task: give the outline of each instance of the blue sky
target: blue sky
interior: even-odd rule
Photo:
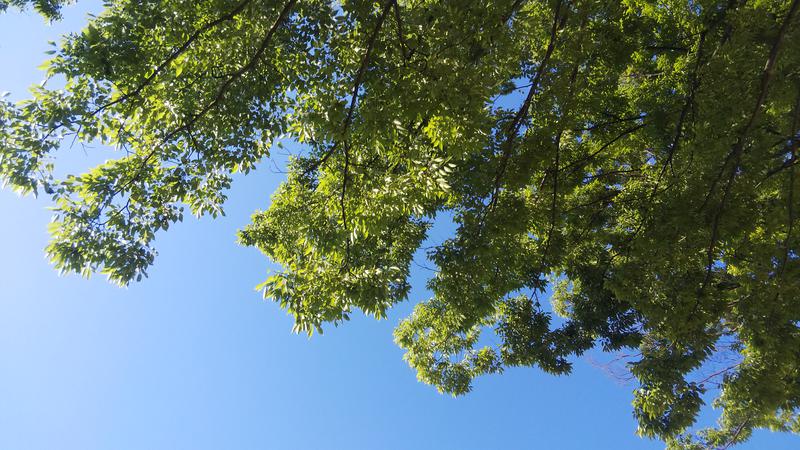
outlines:
[[[633,385],[616,381],[588,358],[577,359],[573,376],[556,378],[532,369],[510,369],[504,375],[481,378],[470,395],[454,399],[416,381],[414,372],[402,361],[402,352],[392,343],[392,328],[411,310],[412,302],[398,306],[383,322],[356,315],[352,321],[311,339],[290,333],[292,320],[274,304],[263,300],[253,288],[266,277],[269,262],[255,250],[235,245],[235,230],[246,224],[253,209],[268,207],[269,196],[283,177],[264,166],[258,172],[236,181],[226,208],[227,216],[217,220],[190,218],[156,238],[159,255],[148,279],[123,290],[108,284],[101,275],[88,280],[73,276],[59,277],[43,256],[49,217],[47,199],[21,198],[7,189],[0,191],[0,409],[0,450],[248,449],[660,449],[663,443],[636,438],[630,403]],[[11,91],[13,99],[25,98],[27,86],[43,78],[35,68],[45,59],[46,41],[83,25],[88,10],[97,10],[97,1],[84,1],[66,10],[65,20],[49,26],[33,13],[8,13],[0,16],[0,91]],[[800,449],[800,438],[761,432],[744,449]],[[60,152],[69,167],[114,157],[107,149],[77,147]],[[416,270],[412,299],[424,298],[424,270]]]

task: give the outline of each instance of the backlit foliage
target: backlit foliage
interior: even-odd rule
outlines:
[[[49,255],[58,270],[87,274],[100,271],[121,285],[141,278],[154,260],[153,236],[182,219],[185,207],[196,215],[220,215],[232,174],[249,171],[270,155],[271,146],[284,137],[302,142],[309,150],[289,163],[287,179],[239,236],[241,244],[257,247],[284,269],[263,282],[264,294],[295,316],[297,331],[312,333],[359,310],[378,318],[408,297],[410,264],[436,217],[452,217],[457,227],[451,238],[427,251],[436,271],[427,284],[433,295],[397,327],[395,337],[421,380],[456,396],[470,391],[473,378],[512,366],[536,366],[555,375],[569,373],[574,357],[594,348],[635,353],[628,369],[638,382],[633,404],[641,435],[664,439],[671,448],[721,448],[746,440],[757,427],[800,433],[800,263],[798,252],[799,182],[795,172],[800,141],[800,25],[798,0],[405,0],[332,2],[323,0],[114,0],[80,32],[64,37],[45,66],[50,78],[67,81],[64,89],[35,88],[33,100],[0,104],[0,177],[18,192],[47,192],[56,202]],[[52,152],[69,140],[103,142],[117,149],[116,157],[82,174],[56,180]],[[709,397],[722,411],[717,428],[691,433],[697,413]],[[48,17],[57,19],[59,2],[0,2],[0,9],[32,3]],[[555,320],[539,300],[549,282],[555,287],[551,306],[564,320]]]

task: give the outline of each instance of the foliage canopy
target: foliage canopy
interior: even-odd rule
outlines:
[[[80,32],[66,36],[45,65],[49,77],[66,83],[63,88],[35,87],[31,101],[0,103],[0,177],[17,191],[52,194],[56,207],[48,254],[59,271],[106,274],[119,285],[141,279],[155,258],[154,235],[183,217],[184,206],[197,216],[220,214],[233,173],[251,171],[282,137],[305,143],[308,150],[290,161],[286,181],[239,235],[241,244],[257,247],[284,269],[264,282],[263,291],[294,316],[297,331],[312,333],[327,323],[340,323],[356,308],[379,318],[409,294],[409,267],[435,217],[453,217],[455,235],[427,251],[436,270],[428,285],[433,295],[396,328],[396,339],[421,380],[456,396],[470,390],[473,378],[512,366],[537,366],[556,375],[570,372],[570,358],[592,349],[633,352],[628,368],[638,382],[633,405],[641,435],[661,438],[675,448],[725,447],[745,440],[756,427],[800,433],[800,262],[798,251],[798,145],[800,141],[800,36],[798,0],[403,0],[331,2],[327,0],[114,0]],[[55,179],[53,153],[66,139],[109,144],[120,156],[79,175]],[[700,408],[710,395],[722,410],[718,428],[689,433]],[[64,0],[0,2],[0,8],[32,4],[51,20]],[[559,322],[538,301],[549,282],[555,286],[551,301]],[[493,344],[485,344],[480,333],[494,333]]]

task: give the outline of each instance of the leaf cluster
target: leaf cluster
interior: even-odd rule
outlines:
[[[234,173],[251,171],[283,137],[303,143],[306,150],[289,161],[287,179],[238,236],[242,244],[257,247],[281,266],[260,288],[296,318],[295,331],[311,333],[348,319],[355,309],[382,319],[391,306],[408,298],[410,268],[436,217],[452,217],[456,227],[452,237],[427,250],[435,272],[427,284],[433,295],[397,327],[394,337],[421,380],[455,396],[471,391],[474,378],[516,366],[535,366],[554,374],[569,374],[572,359],[593,348],[633,355],[626,366],[638,383],[632,403],[642,436],[662,438],[673,448],[724,448],[744,440],[758,427],[800,433],[800,333],[797,164],[800,141],[800,9],[799,0],[548,0],[407,0],[365,1],[227,0],[143,2],[114,1],[81,32],[64,37],[45,67],[50,77],[66,78],[65,89],[36,88],[33,99],[18,104],[0,103],[0,178],[21,192],[46,191],[56,203],[48,252],[58,269],[88,274],[99,270],[121,285],[143,277],[155,258],[154,236],[182,218],[185,207],[196,215],[220,215]],[[55,179],[53,153],[66,139],[112,145],[121,155],[80,175]],[[698,412],[710,397],[722,411],[718,427],[691,434]],[[550,310],[539,302],[548,285],[554,286]],[[40,4],[46,15],[54,18],[57,4]]]

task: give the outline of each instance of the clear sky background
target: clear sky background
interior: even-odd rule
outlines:
[[[0,450],[253,449],[660,449],[662,443],[637,438],[630,403],[634,386],[614,378],[599,366],[611,357],[596,354],[577,359],[572,377],[554,377],[533,369],[509,369],[505,374],[479,378],[472,393],[459,399],[445,396],[418,382],[392,340],[392,328],[411,311],[413,300],[394,309],[387,320],[378,322],[355,313],[354,320],[311,339],[291,333],[292,319],[253,289],[267,276],[269,262],[255,250],[235,245],[235,231],[247,223],[253,210],[267,208],[270,195],[283,177],[264,164],[256,173],[236,180],[226,208],[227,216],[217,220],[189,218],[156,238],[159,254],[147,280],[123,289],[108,284],[101,275],[88,280],[73,275],[60,278],[44,258],[43,249],[47,241],[48,199],[21,198],[7,189],[0,193]],[[0,91],[11,91],[13,100],[27,97],[27,87],[43,78],[36,68],[45,58],[46,42],[83,26],[88,11],[98,11],[98,2],[85,0],[66,10],[64,21],[48,26],[37,14],[12,12],[0,15]],[[72,168],[118,156],[106,149],[76,147],[61,151],[62,161]],[[799,437],[760,432],[742,450],[800,449]],[[417,268],[411,299],[425,299],[424,283],[427,273]],[[707,422],[716,413],[707,410],[702,419]]]

